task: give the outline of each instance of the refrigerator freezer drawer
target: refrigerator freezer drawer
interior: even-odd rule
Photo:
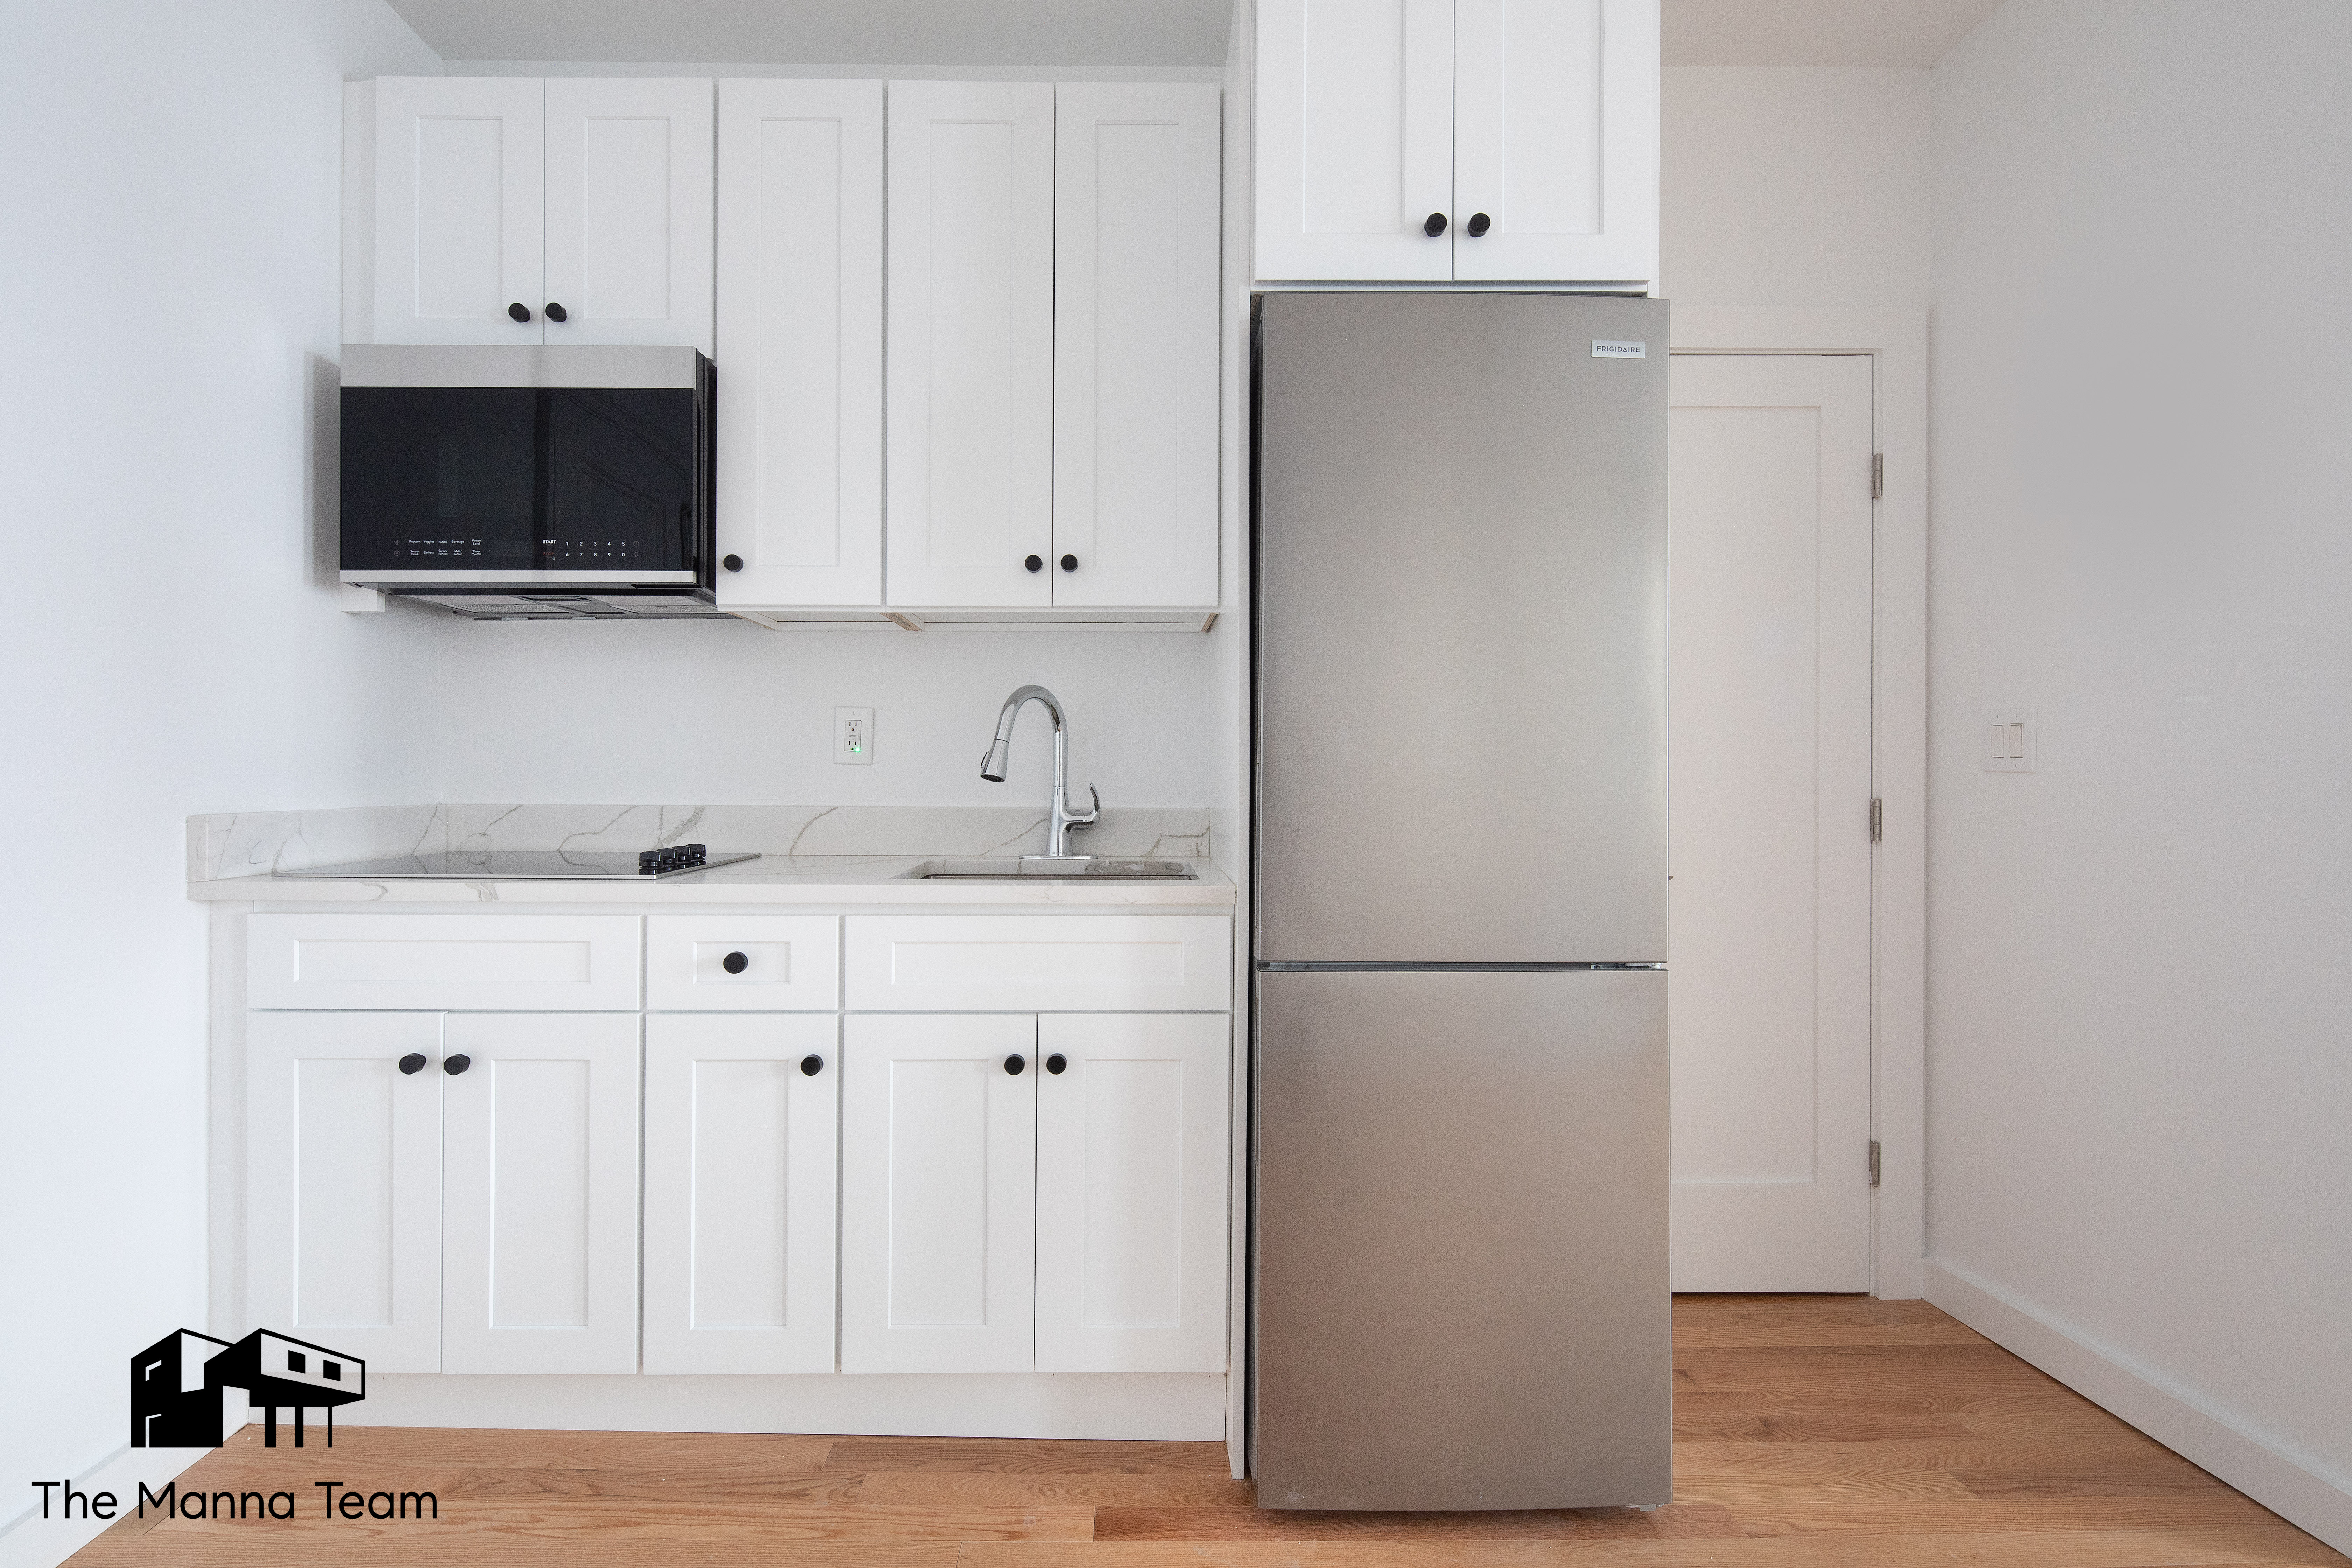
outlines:
[[[1260,1506],[1315,1510],[1496,1510],[1656,1504],[1669,1500],[1671,1413],[1664,973],[1268,973],[1258,976],[1252,1457]]]

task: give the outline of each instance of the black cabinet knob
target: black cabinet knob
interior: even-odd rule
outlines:
[[[428,1058],[422,1053],[412,1052],[403,1056],[398,1062],[399,1070],[404,1075],[414,1075],[422,1069],[427,1063]]]
[[[730,553],[723,557],[721,563],[726,570],[731,573],[740,573],[744,564],[740,555]]]
[[[1492,221],[1486,213],[1479,212],[1473,215],[1465,226],[1466,231],[1472,237],[1484,237],[1492,227]],[[551,307],[551,314],[553,314],[554,308]]]
[[[558,302],[549,302],[545,307],[545,312],[549,320],[560,323],[568,321],[568,311]]]
[[[516,322],[529,322],[532,318],[532,313],[529,308],[520,302],[513,302],[508,308],[507,314]]]
[[[1447,227],[1447,217],[1443,212],[1432,212],[1424,222],[1424,232],[1428,237],[1434,237],[1442,236]]]
[[[727,953],[722,960],[722,967],[729,974],[740,974],[748,968],[748,957],[744,952],[738,951]]]
[[[1060,568],[1066,572],[1074,572],[1077,569],[1078,563],[1077,558],[1073,554],[1064,554],[1060,559]]]
[[[815,1053],[803,1057],[799,1064],[801,1071],[807,1076],[814,1076],[821,1072],[824,1065],[824,1058]]]
[[[1031,554],[1025,557],[1024,563],[1026,570],[1032,573],[1040,572],[1044,564],[1042,558],[1035,554]]]
[[[1023,1072],[1026,1065],[1024,1057],[1017,1053],[1009,1055],[1004,1059],[1004,1068],[1007,1073],[1017,1076]]]
[[[1048,1056],[1045,1060],[1045,1068],[1050,1074],[1058,1075],[1063,1073],[1067,1066],[1066,1058],[1061,1053],[1056,1052]]]
[[[443,1062],[445,1073],[454,1076],[462,1074],[467,1070],[471,1065],[470,1057],[463,1053],[449,1055]]]

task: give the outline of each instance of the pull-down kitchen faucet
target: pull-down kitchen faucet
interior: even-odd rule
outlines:
[[[1043,703],[1051,721],[1053,751],[1053,775],[1050,829],[1046,855],[1053,858],[1069,858],[1068,833],[1095,825],[1101,812],[1098,792],[1090,784],[1091,809],[1082,815],[1071,812],[1068,805],[1066,718],[1057,699],[1046,689],[1034,684],[1020,687],[1009,696],[1002,709],[992,744],[982,762],[981,777],[991,783],[1003,783],[1009,760],[1009,743],[1018,711],[1032,700]]]

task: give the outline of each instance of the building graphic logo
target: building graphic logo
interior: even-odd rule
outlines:
[[[294,1445],[304,1446],[306,1408],[326,1409],[328,1446],[332,1447],[332,1409],[365,1396],[365,1363],[344,1353],[260,1329],[234,1343],[183,1329],[139,1352],[131,1361],[131,1447],[218,1447],[243,1420],[227,1413],[257,1405],[266,1410],[265,1446],[278,1447],[279,1408],[292,1408]]]

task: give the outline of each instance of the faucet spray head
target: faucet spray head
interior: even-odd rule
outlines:
[[[985,782],[1003,784],[1009,763],[1009,742],[1001,738],[994,741],[983,759],[981,769],[981,775]]]

